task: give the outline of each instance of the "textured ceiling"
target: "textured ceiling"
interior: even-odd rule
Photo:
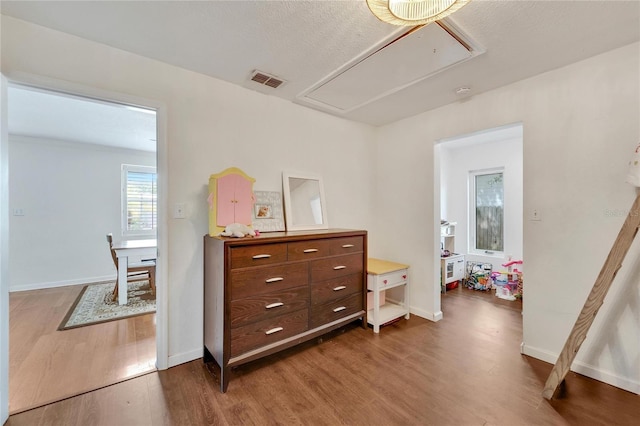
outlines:
[[[469,97],[640,40],[640,1],[582,1],[474,0],[444,21],[486,52],[348,112],[331,111],[305,101],[302,95],[333,75],[351,66],[408,30],[380,22],[369,11],[364,0],[326,1],[165,1],[4,1],[0,3],[1,13],[198,72],[254,90],[354,120],[375,125],[382,125],[460,100],[454,89],[463,86],[471,87]],[[248,80],[255,69],[277,76],[287,82],[275,90]],[[387,63],[384,71],[392,75],[403,63]]]

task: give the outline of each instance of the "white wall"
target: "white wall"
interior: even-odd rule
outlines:
[[[10,291],[15,291],[100,281],[115,278],[116,271],[108,249],[106,234],[112,232],[116,241],[121,240],[121,164],[155,166],[155,153],[108,147],[99,145],[41,139],[10,135],[9,150],[10,183],[9,188],[10,210],[23,209],[24,216],[10,215],[10,242],[9,249],[11,254]]]
[[[169,219],[167,264],[168,268],[169,365],[173,365],[200,357],[202,352],[202,287],[203,271],[202,236],[208,232],[207,189],[209,175],[231,166],[238,167],[256,179],[255,190],[281,191],[281,171],[290,169],[323,176],[329,227],[371,229],[373,222],[373,187],[374,129],[369,126],[350,122],[192,72],[8,17],[2,15],[2,71],[12,78],[35,75],[96,89],[156,100],[167,107],[167,140],[168,176],[159,176],[168,186],[168,204],[185,203],[187,219]]]
[[[378,223],[386,225],[378,229],[374,244],[383,248],[381,255],[391,254],[411,264],[411,309],[430,313],[438,312],[440,307],[434,258],[436,222],[439,211],[434,211],[435,186],[438,182],[432,171],[435,141],[510,123],[522,122],[524,127],[524,213],[534,208],[540,210],[542,222],[524,221],[524,256],[525,260],[523,330],[523,352],[550,362],[555,361],[582,307],[635,196],[634,190],[625,183],[626,165],[640,138],[639,44],[635,43],[566,67],[443,107],[381,128],[377,156],[390,164],[403,165],[378,169]],[[640,312],[640,242],[636,241],[616,279],[574,364],[577,371],[635,392],[640,392],[640,326],[638,319]],[[395,208],[401,201],[406,208]]]
[[[472,260],[491,263],[495,270],[499,270],[507,255],[511,255],[514,260],[522,259],[523,211],[523,164],[522,151],[523,147],[521,137],[480,143],[466,143],[462,146],[457,145],[456,140],[440,143],[441,190],[447,197],[441,197],[441,218],[457,223],[455,230],[455,253],[465,254],[465,261]],[[504,171],[504,256],[486,256],[469,253],[468,227],[469,223],[469,196],[468,192],[469,172],[502,167]],[[495,131],[496,137],[499,137],[500,131]],[[488,138],[485,133],[482,138]]]

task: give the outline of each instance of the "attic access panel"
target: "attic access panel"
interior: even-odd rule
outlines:
[[[302,99],[315,104],[319,103],[342,112],[347,112],[400,90],[451,66],[474,56],[472,50],[438,24],[431,24],[406,34],[388,44],[346,69],[338,72],[305,94]]]

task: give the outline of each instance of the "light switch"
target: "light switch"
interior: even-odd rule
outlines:
[[[13,211],[13,215],[16,216],[25,216],[25,210],[22,208],[14,208]]]
[[[542,220],[540,210],[535,208],[530,210],[529,220],[534,221],[540,221]]]

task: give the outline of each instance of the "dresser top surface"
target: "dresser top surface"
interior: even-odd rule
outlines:
[[[340,237],[363,236],[367,234],[367,230],[339,229],[333,229],[306,231],[299,231],[277,232],[261,233],[259,236],[239,238],[205,235],[206,238],[222,241],[227,245],[246,245],[277,242],[317,239],[320,238],[335,238]]]

